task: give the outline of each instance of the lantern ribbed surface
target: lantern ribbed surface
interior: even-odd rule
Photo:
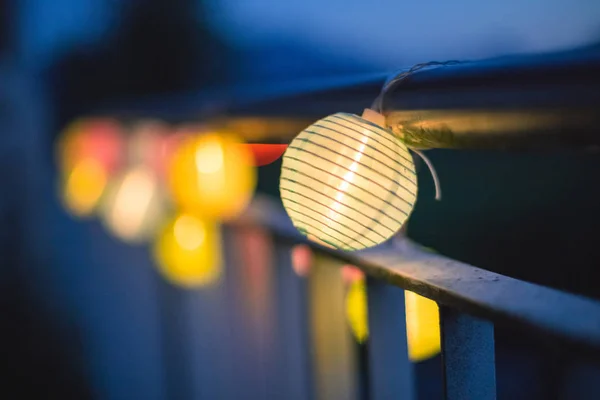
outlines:
[[[375,246],[387,240],[403,226],[413,209],[417,194],[417,181],[413,159],[406,146],[389,131],[356,115],[344,113],[336,113],[318,121],[301,132],[290,144],[283,157],[280,185],[280,193],[283,204],[295,227],[309,238],[342,250],[357,250]]]

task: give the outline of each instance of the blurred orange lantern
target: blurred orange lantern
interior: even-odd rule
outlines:
[[[173,195],[175,201],[183,210],[213,219],[229,219],[238,215],[250,201],[256,185],[256,171],[253,165],[252,154],[235,138],[229,135],[206,134],[185,141],[178,149],[171,162],[169,173],[169,179]]]
[[[107,184],[108,178],[105,168],[96,160],[92,158],[85,158],[74,164],[70,172],[63,177],[61,183],[61,197],[63,204],[68,211],[74,215],[80,217],[89,216],[96,208]]]
[[[77,121],[69,126],[57,143],[57,160],[61,177],[61,198],[68,211],[77,216],[88,216],[96,209],[111,175],[120,167],[123,157],[123,141],[119,124],[111,119],[102,119],[88,119]]]

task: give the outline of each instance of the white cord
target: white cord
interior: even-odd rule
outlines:
[[[434,181],[435,189],[436,192],[435,199],[439,201],[442,197],[440,181],[435,168],[429,159],[419,150],[412,148],[409,149],[419,156],[425,163],[428,167]]]

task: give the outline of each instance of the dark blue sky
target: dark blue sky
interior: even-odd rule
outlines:
[[[333,57],[363,59],[375,67],[388,69],[430,59],[479,58],[514,52],[535,52],[574,47],[600,38],[600,2],[596,0],[456,0],[452,1],[436,0],[407,1],[395,0],[284,0],[207,0],[212,27],[234,45],[250,48],[269,47],[273,41],[299,43],[308,48],[320,48]],[[128,1],[86,0],[28,0],[22,2],[23,12],[21,48],[29,63],[43,63],[63,47],[95,40],[110,26],[119,10]]]
[[[270,0],[210,0],[215,13],[215,27],[233,41],[256,46],[277,37],[299,38],[315,46],[328,47],[331,52],[368,58],[384,67],[394,66],[397,62],[418,61],[433,58],[478,58],[505,52],[542,51],[573,47],[591,40],[595,36],[600,37],[600,2],[596,0],[422,0],[418,1],[384,0],[362,1],[348,0],[314,0],[292,1]]]

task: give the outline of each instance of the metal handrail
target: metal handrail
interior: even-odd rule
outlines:
[[[434,300],[440,304],[494,322],[509,324],[600,351],[600,301],[595,300],[519,280],[482,269],[429,252],[403,236],[393,244],[388,243],[372,249],[354,252],[337,251],[310,242],[296,230],[282,208],[273,201],[259,197],[252,205],[240,223],[259,225],[268,229],[274,234],[276,240],[309,244],[316,250],[357,266],[370,276]]]
[[[571,149],[598,150],[600,146],[600,114],[597,106],[600,102],[600,78],[597,73],[600,68],[600,46],[593,46],[578,50],[547,54],[504,57],[418,71],[387,95],[384,110],[389,124],[396,133],[416,145],[431,148],[480,149]],[[263,138],[279,141],[291,140],[297,133],[299,128],[314,120],[339,111],[359,113],[371,104],[384,82],[383,77],[367,77],[342,84],[324,86],[316,90],[314,85],[296,86],[295,90],[281,91],[277,97],[256,96],[255,101],[232,101],[227,108],[213,115],[212,122],[215,126],[233,127],[254,141],[254,129],[244,129],[245,125],[252,127],[260,126]],[[287,121],[287,125],[280,123],[282,116]]]
[[[544,150],[549,149],[574,149],[592,151],[600,149],[600,114],[597,106],[600,102],[600,45],[580,49],[546,54],[509,56],[417,71],[386,96],[384,108],[388,123],[397,134],[413,144],[428,148]],[[218,129],[232,130],[250,141],[288,143],[300,130],[317,119],[339,111],[361,113],[377,97],[388,74],[378,73],[334,79],[306,80],[286,84],[282,83],[207,89],[200,93],[181,94],[127,104],[111,105],[105,109],[96,109],[96,114],[105,113],[125,119],[156,118],[177,123],[197,121]]]

